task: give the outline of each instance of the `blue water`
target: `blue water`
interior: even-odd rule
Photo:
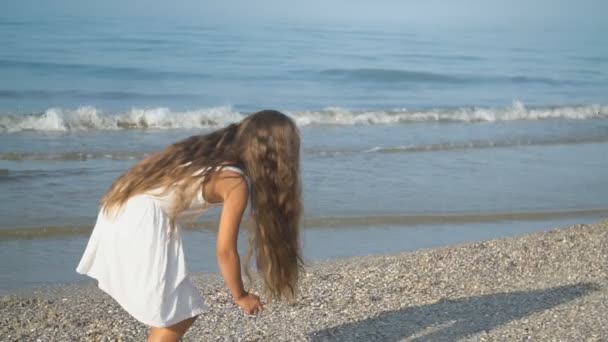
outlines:
[[[0,55],[0,105],[3,110],[20,113],[45,110],[51,107],[73,108],[88,104],[109,111],[162,106],[177,110],[227,106],[240,110],[255,110],[264,107],[298,110],[317,110],[330,106],[358,109],[426,108],[464,106],[509,106],[515,99],[530,105],[547,105],[604,103],[607,85],[608,49],[606,32],[590,31],[579,32],[552,30],[543,31],[454,29],[450,30],[391,29],[359,29],[325,26],[282,25],[266,26],[185,24],[174,22],[128,20],[72,19],[40,21],[6,21],[0,22],[2,51]]]
[[[278,109],[293,117],[301,128],[303,143],[302,169],[305,203],[306,251],[309,260],[428,247],[514,234],[576,222],[589,222],[608,215],[608,60],[608,32],[588,29],[434,29],[410,27],[346,27],[338,25],[270,24],[214,24],[142,20],[51,18],[33,21],[0,19],[0,248],[8,263],[0,264],[0,289],[75,280],[72,270],[96,214],[97,202],[114,178],[144,156],[185,137],[215,129],[265,107]],[[213,234],[205,231],[188,235],[205,246],[213,245]],[[333,249],[318,247],[339,235],[350,242]],[[213,270],[212,257],[194,263],[199,271]],[[20,237],[25,228],[32,233],[27,241]],[[202,219],[213,223],[213,214]]]

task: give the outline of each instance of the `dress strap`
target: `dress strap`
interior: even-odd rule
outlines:
[[[217,168],[220,170],[227,170],[235,172],[240,174],[244,176],[245,174],[243,170],[236,166],[230,165],[222,165]]]
[[[249,179],[248,178],[242,169],[236,166],[232,165],[221,165],[216,167],[216,171],[225,170],[232,171],[241,175],[246,182],[248,187],[250,187]],[[204,203],[206,203],[210,205],[219,205],[222,203],[215,203],[209,202],[205,199],[203,194],[203,190],[201,189],[202,190],[198,191],[197,196],[198,200]],[[204,171],[208,169],[208,167],[198,171],[199,175],[200,174],[204,172]]]
[[[226,170],[232,171],[238,173],[243,176],[246,176],[245,172],[240,168],[236,166],[227,164],[225,165],[220,165],[215,168],[215,171]],[[194,177],[202,174],[210,168],[208,167],[204,167],[194,173]],[[184,164],[184,166],[185,166],[189,164]]]

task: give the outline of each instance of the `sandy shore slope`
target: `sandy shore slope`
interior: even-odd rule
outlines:
[[[209,314],[201,316],[183,340],[190,341],[431,341],[608,341],[608,220],[591,225],[580,225],[517,237],[396,255],[353,258],[322,263],[309,266],[303,280],[299,302],[294,305],[267,303],[265,313],[255,317],[244,316],[232,303],[218,275],[199,275],[194,278],[210,308]],[[0,341],[133,341],[145,340],[146,328],[131,318],[110,298],[92,285],[75,285],[39,290],[25,294],[0,297]]]

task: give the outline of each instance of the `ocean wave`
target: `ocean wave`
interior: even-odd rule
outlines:
[[[131,80],[135,79],[144,80],[173,79],[203,79],[209,76],[201,72],[189,71],[161,70],[148,69],[139,67],[108,65],[86,64],[76,63],[50,62],[15,60],[0,59],[0,68],[13,69],[22,69],[30,71],[51,71],[55,73],[67,74],[88,75],[98,78],[127,79]]]
[[[376,146],[360,149],[304,148],[302,152],[306,156],[328,158],[361,154],[373,154],[416,153],[459,150],[472,150],[532,146],[565,145],[596,143],[608,143],[608,135],[592,135],[548,138],[538,137],[481,141],[482,140],[448,142],[429,144],[419,144],[392,146]],[[77,162],[102,159],[120,161],[138,160],[150,155],[151,151],[114,151],[77,151],[55,152],[0,152],[0,161],[46,161]],[[9,175],[9,169],[0,169],[0,178]]]
[[[4,182],[9,183],[13,182],[28,181],[33,179],[48,178],[57,179],[63,177],[67,177],[69,178],[93,172],[98,172],[98,170],[93,168],[80,168],[76,169],[69,169],[47,170],[34,169],[28,170],[20,170],[0,169],[0,182]]]
[[[195,98],[201,96],[196,94],[176,93],[146,93],[126,91],[112,91],[90,92],[85,92],[78,90],[41,90],[34,89],[30,90],[0,90],[0,99],[26,99],[35,98],[42,99],[65,98],[70,98],[83,100],[90,99],[97,100],[101,99],[106,100],[121,100],[144,99],[154,99],[158,100],[159,98],[176,99],[178,98],[189,99]]]
[[[503,212],[487,213],[452,213],[448,214],[442,213],[416,214],[360,216],[332,217],[307,217],[303,219],[302,224],[303,229],[337,229],[359,227],[393,226],[416,227],[423,225],[496,223],[506,221],[536,221],[595,216],[608,214],[608,208],[592,208],[590,209],[570,209],[546,211]],[[61,236],[85,236],[91,233],[92,225],[67,225],[65,226],[21,227],[6,227],[0,228],[0,241],[27,239],[46,239]],[[191,224],[183,225],[184,229],[190,231],[211,231],[217,227],[217,222],[210,220],[202,220]]]
[[[453,142],[421,145],[399,146],[376,146],[363,151],[365,153],[396,153],[419,152],[429,152],[440,151],[480,149],[503,148],[525,146],[554,145],[566,145],[592,143],[599,143],[608,142],[608,136],[586,136],[584,137],[558,137],[554,139],[533,138],[527,139],[500,140],[496,141],[481,141]],[[332,153],[327,152],[327,155],[332,155]]]
[[[535,137],[525,138],[519,138],[500,140],[484,140],[447,142],[427,144],[419,144],[392,146],[376,146],[360,150],[334,149],[322,149],[304,150],[305,154],[321,157],[333,157],[358,154],[362,153],[369,154],[417,153],[442,151],[463,150],[470,150],[532,146],[563,145],[583,144],[592,143],[603,143],[608,142],[608,135],[591,135],[563,137],[559,136],[552,138]]]
[[[471,107],[451,109],[435,109],[420,111],[403,109],[384,111],[363,111],[355,112],[337,107],[332,107],[319,111],[299,112],[293,114],[299,125],[362,125],[385,124],[401,124],[417,122],[490,122],[528,120],[561,119],[573,119],[580,120],[589,119],[608,118],[608,106],[602,105],[592,105],[570,106],[527,108],[523,103],[516,101],[512,106],[500,108],[485,108]]]
[[[241,114],[226,107],[221,107],[179,112],[174,112],[167,108],[141,109],[133,109],[125,113],[107,114],[93,107],[88,106],[72,110],[67,110],[56,108],[49,109],[43,113],[39,113],[19,115],[10,115],[0,116],[0,130],[7,132],[32,131],[57,131],[61,132],[74,131],[101,130],[137,129],[183,129],[202,128],[223,126],[243,118]]]
[[[368,81],[383,82],[431,82],[458,83],[465,82],[468,80],[463,77],[446,75],[442,74],[427,72],[386,69],[327,69],[320,71],[322,75]]]
[[[94,107],[81,107],[74,110],[51,108],[42,113],[7,115],[0,115],[0,132],[41,131],[57,131],[61,132],[74,131],[134,129],[187,129],[220,127],[243,119],[248,114],[233,110],[231,107],[219,107],[185,111],[173,111],[167,108],[135,109],[121,113],[105,113]],[[352,111],[337,107],[330,107],[317,111],[299,111],[287,112],[300,126],[319,125],[379,125],[404,124],[418,122],[492,122],[526,120],[565,119],[579,120],[592,119],[608,119],[608,105],[587,105],[529,108],[517,100],[512,106],[499,108],[480,108],[476,107],[436,109],[418,111],[405,109],[358,111]]]
[[[580,83],[567,80],[562,80],[544,77],[539,77],[516,75],[511,76],[505,75],[471,75],[447,74],[419,71],[395,69],[341,69],[328,69],[320,71],[321,75],[342,80],[350,80],[367,82],[386,83],[442,83],[453,84],[482,83],[486,82],[495,83],[522,84],[531,84],[562,85],[567,84],[576,85]]]
[[[608,62],[608,56],[575,56],[572,58],[579,60],[588,62],[592,62],[603,63]]]
[[[89,151],[70,151],[68,152],[51,153],[37,152],[0,152],[0,160],[13,161],[83,161],[99,159],[118,160],[134,160],[143,158],[150,153],[135,151],[97,151],[93,152]],[[2,169],[0,169],[0,177],[2,174]]]
[[[407,53],[402,53],[400,54],[395,54],[394,56],[399,58],[414,59],[420,59],[427,60],[431,59],[436,60],[445,60],[450,61],[454,60],[461,61],[483,61],[484,59],[483,57],[468,55],[455,55],[443,54],[439,54]]]

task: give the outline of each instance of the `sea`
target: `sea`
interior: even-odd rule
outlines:
[[[306,263],[336,258],[402,252],[522,234],[578,223],[590,223],[608,217],[608,33],[586,28],[484,28],[466,27],[440,28],[391,25],[362,26],[333,23],[208,23],[195,21],[66,17],[0,19],[0,293],[89,280],[74,272],[96,217],[99,200],[114,179],[142,158],[188,136],[207,133],[262,109],[277,109],[292,117],[301,129],[304,214],[302,222],[302,244]],[[210,211],[184,233],[190,271],[217,273],[214,245],[218,211]]]

